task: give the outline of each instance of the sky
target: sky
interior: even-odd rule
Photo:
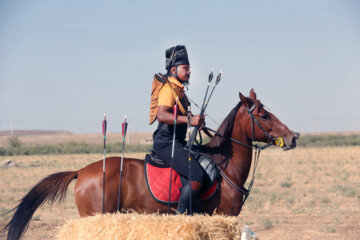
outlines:
[[[199,0],[169,1],[124,0],[120,1],[66,0],[61,1],[49,0],[1,0],[0,5],[0,130],[8,130],[13,126],[14,130],[64,130],[76,133],[89,133],[100,132],[103,113],[107,114],[109,132],[120,132],[123,119],[127,114],[130,132],[152,132],[157,125],[148,126],[150,95],[153,75],[158,72],[165,73],[165,49],[178,44],[185,45],[188,51],[192,74],[187,95],[201,106],[207,84],[208,75],[213,68],[215,76],[222,70],[222,79],[216,88],[206,113],[216,121],[207,118],[207,125],[215,129],[238,102],[240,92],[247,96],[253,87],[259,99],[289,128],[302,133],[350,131],[360,131],[360,1],[312,0],[203,1]],[[200,112],[193,106],[192,110],[195,114]]]

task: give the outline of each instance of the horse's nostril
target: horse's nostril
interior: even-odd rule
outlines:
[[[295,136],[292,140],[292,141],[291,147],[293,147],[291,148],[296,147],[296,140],[299,139]]]
[[[299,132],[295,132],[290,130],[294,135],[296,140],[298,140],[300,136],[300,133]]]

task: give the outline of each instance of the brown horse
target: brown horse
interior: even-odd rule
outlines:
[[[220,168],[231,182],[222,180],[220,184],[221,190],[210,200],[203,202],[204,213],[212,214],[216,208],[218,213],[235,216],[240,213],[243,203],[243,193],[239,192],[232,184],[241,187],[246,183],[252,160],[252,140],[259,141],[271,144],[275,138],[282,137],[285,143],[283,149],[287,150],[295,147],[297,136],[283,124],[273,114],[266,110],[256,96],[252,89],[248,98],[239,93],[241,100],[225,119],[218,130],[219,134],[214,136],[208,144],[204,146],[204,151],[211,155]],[[53,174],[42,180],[26,195],[15,209],[15,214],[6,227],[9,229],[7,239],[20,239],[36,209],[46,201],[54,202],[58,199],[64,199],[68,185],[73,179],[77,179],[75,190],[75,200],[81,217],[92,215],[102,212],[103,177],[102,172],[102,161],[100,160],[77,171],[61,172]],[[144,160],[124,158],[121,200],[121,209],[126,210],[131,209],[141,213],[167,212],[167,205],[158,203],[150,194],[146,184],[144,172]],[[106,175],[105,212],[116,212],[119,177],[120,157],[108,157],[106,161]]]

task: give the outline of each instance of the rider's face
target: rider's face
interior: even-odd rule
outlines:
[[[191,71],[190,70],[190,65],[178,65],[177,68],[177,75],[179,80],[183,82],[188,82],[190,78]]]

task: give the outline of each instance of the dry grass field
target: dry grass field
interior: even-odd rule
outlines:
[[[54,145],[62,143],[75,142],[81,142],[89,144],[101,144],[103,137],[101,132],[97,133],[73,133],[65,131],[43,131],[35,130],[33,131],[15,131],[14,135],[20,140],[21,144],[28,146],[41,145]],[[152,142],[152,133],[129,132],[127,133],[126,142],[127,144],[132,143],[139,143],[144,144]],[[110,143],[118,142],[122,142],[122,136],[121,132],[117,133],[109,132],[107,135],[107,142]],[[0,147],[6,147],[8,140],[11,135],[10,131],[0,131]]]
[[[259,163],[253,190],[239,217],[239,221],[250,226],[261,240],[274,239],[359,239],[360,232],[360,147],[334,147],[332,148],[300,148],[287,152],[274,148],[262,152]],[[54,172],[79,169],[92,162],[102,159],[102,154],[93,154],[89,155],[53,155],[31,156],[0,157],[0,162],[7,159],[11,159],[16,162],[17,167],[9,168],[0,168],[0,214],[12,209],[31,187],[44,177]],[[64,224],[65,220],[79,217],[74,202],[73,194],[74,180],[69,187],[66,204],[56,204],[51,208],[47,205],[42,206],[34,215],[24,239],[55,239],[58,227]],[[0,216],[0,229],[9,221],[10,215]],[[129,156],[143,158],[145,154],[126,154]],[[0,236],[1,240],[5,236]]]

